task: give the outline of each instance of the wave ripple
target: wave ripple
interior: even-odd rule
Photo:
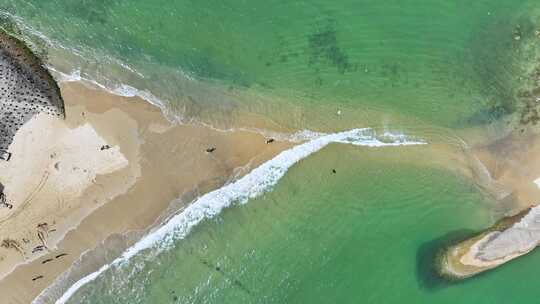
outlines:
[[[55,304],[64,304],[82,287],[100,276],[104,272],[112,267],[120,267],[130,260],[135,255],[146,249],[153,249],[158,253],[171,247],[174,241],[183,238],[188,235],[192,228],[204,220],[212,218],[219,214],[222,210],[235,204],[245,204],[251,199],[255,198],[271,190],[293,165],[312,154],[332,143],[352,144],[357,146],[376,147],[414,145],[427,144],[423,141],[410,139],[406,136],[401,134],[385,133],[378,137],[372,129],[364,128],[329,134],[323,134],[318,137],[285,151],[253,170],[243,177],[221,188],[208,193],[198,198],[179,213],[173,216],[163,225],[149,233],[112,262],[103,266],[98,270],[82,278],[65,291],[61,297],[57,300]],[[36,304],[43,303],[56,284],[53,284],[39,295],[32,303]]]

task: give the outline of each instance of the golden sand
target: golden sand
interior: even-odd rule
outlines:
[[[45,115],[37,115],[18,132],[10,149],[13,154],[12,160],[0,164],[0,180],[6,187],[6,195],[13,208],[0,208],[0,241],[6,240],[0,250],[0,291],[3,303],[29,303],[87,250],[96,247],[109,236],[143,229],[152,225],[174,200],[189,192],[204,193],[221,186],[233,175],[242,175],[293,144],[279,141],[268,144],[262,135],[245,131],[223,132],[200,126],[186,125],[173,125],[166,120],[159,109],[140,99],[115,96],[81,83],[63,83],[61,89],[66,105],[66,121],[58,120]],[[210,146],[217,149],[211,153],[205,152]],[[44,246],[42,251],[35,251],[37,246]]]
[[[195,196],[220,187],[233,176],[240,176],[294,144],[277,141],[269,145],[262,135],[246,131],[223,132],[202,126],[190,125],[173,125],[166,120],[158,108],[138,98],[118,97],[79,82],[61,84],[62,94],[66,103],[66,121],[60,121],[41,115],[35,117],[18,132],[10,150],[13,154],[12,161],[0,164],[0,180],[6,187],[6,194],[14,209],[0,208],[0,242],[6,240],[5,247],[0,247],[0,292],[5,298],[6,303],[28,303],[80,258],[82,253],[100,246],[108,237],[132,231],[141,231],[155,223],[168,209],[172,201],[189,194]],[[376,155],[416,164],[446,168],[469,178],[493,198],[494,206],[507,214],[527,207],[535,200],[540,200],[540,191],[534,182],[540,175],[540,162],[533,161],[540,156],[540,137],[531,135],[510,135],[492,144],[469,147],[463,142],[432,142],[426,146]],[[32,252],[37,246],[45,246],[43,251]],[[212,154],[204,151],[211,147],[217,148]],[[190,202],[185,198],[176,209]],[[458,248],[460,258],[465,252]],[[376,152],[365,150],[368,155]],[[528,149],[519,149],[526,144]]]

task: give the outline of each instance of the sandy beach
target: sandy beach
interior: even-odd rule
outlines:
[[[80,82],[61,83],[61,91],[66,104],[66,119],[62,120],[43,114],[36,115],[16,134],[10,150],[13,154],[11,161],[0,163],[1,171],[0,180],[6,188],[6,196],[14,208],[0,208],[0,237],[3,241],[0,251],[0,289],[4,303],[29,303],[77,260],[83,252],[97,247],[110,236],[144,229],[150,226],[166,213],[172,201],[178,198],[184,198],[181,203],[177,202],[173,209],[177,209],[194,197],[225,184],[232,176],[240,176],[293,144],[278,141],[268,144],[262,135],[244,131],[224,132],[193,125],[172,125],[163,116],[160,109],[140,99],[115,96]],[[205,151],[210,148],[216,148],[211,154]]]
[[[66,285],[101,266],[107,259],[86,259],[79,265],[80,255],[90,250],[94,255],[104,255],[103,248],[119,253],[134,242],[145,229],[159,222],[170,213],[181,208],[198,196],[221,186],[233,177],[240,176],[295,144],[276,140],[269,145],[264,135],[245,131],[218,131],[207,127],[194,125],[174,125],[165,119],[160,109],[137,97],[122,97],[108,93],[85,82],[65,82],[60,85],[66,108],[66,120],[43,114],[36,115],[18,131],[10,148],[13,155],[11,161],[0,163],[0,180],[6,189],[5,194],[13,208],[0,208],[0,235],[2,242],[0,249],[0,291],[7,296],[7,303],[29,303],[75,263],[79,268]],[[501,210],[509,212],[527,207],[531,200],[540,196],[540,191],[533,180],[540,175],[540,167],[521,165],[533,161],[540,142],[536,136],[517,136],[511,135],[492,144],[474,147],[465,151],[457,147],[431,145],[423,152],[436,156],[427,163],[439,167],[447,167],[449,158],[460,163],[456,172],[469,178],[504,205]],[[401,154],[401,161],[417,163],[424,157],[411,149],[409,155]],[[525,143],[529,146],[527,152],[517,148]],[[132,231],[136,236],[132,238],[120,237]],[[103,246],[104,242],[116,242],[114,246]],[[216,148],[211,154],[205,151],[210,148]]]

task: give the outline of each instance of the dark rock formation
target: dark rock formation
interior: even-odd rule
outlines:
[[[6,153],[17,131],[37,113],[46,113],[63,119],[65,115],[64,104],[60,91],[54,79],[43,65],[40,59],[33,54],[24,43],[6,33],[0,29],[0,155],[6,161]]]

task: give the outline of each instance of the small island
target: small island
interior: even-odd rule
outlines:
[[[487,230],[477,235],[446,248],[438,255],[437,260],[439,274],[445,278],[452,280],[458,280],[468,278],[485,271],[494,268],[514,259],[528,253],[540,244],[540,206],[535,206],[519,213],[513,216],[506,217],[500,220]]]

